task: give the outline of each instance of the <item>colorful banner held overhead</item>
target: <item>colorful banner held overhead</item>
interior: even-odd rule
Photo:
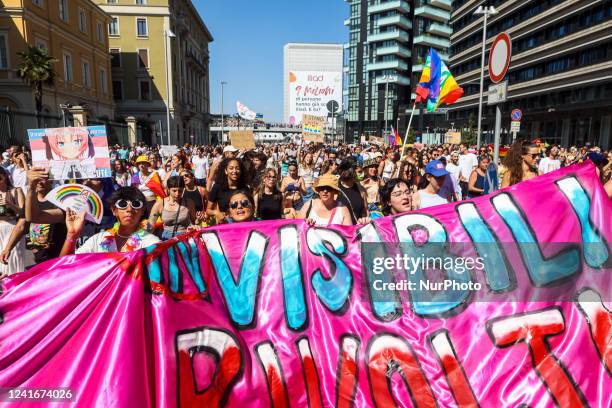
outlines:
[[[603,304],[612,298],[610,243],[612,239],[611,203],[599,182],[592,163],[568,167],[476,199],[378,219],[373,225],[349,227],[308,227],[302,220],[236,224],[206,229],[137,252],[72,256],[50,261],[5,280],[0,303],[0,387],[70,388],[74,407],[309,407],[339,406],[498,407],[612,407],[611,313]],[[481,269],[463,276],[482,283],[488,301],[479,301],[480,292],[459,289],[447,301],[424,302],[412,294],[406,299],[375,300],[375,282],[398,283],[387,271],[377,272],[378,255],[393,262],[394,254],[382,252],[373,258],[359,248],[379,242],[417,244],[425,251],[437,243],[455,260],[464,255],[455,245],[462,242],[473,256],[488,254]],[[559,292],[569,301],[509,302],[515,294]],[[458,270],[443,268],[439,271],[445,277],[457,276]],[[421,267],[410,277],[432,272]],[[483,251],[483,244],[494,245],[492,252]]]

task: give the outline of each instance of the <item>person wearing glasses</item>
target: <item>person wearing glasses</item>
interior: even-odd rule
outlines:
[[[380,190],[380,195],[383,208],[382,208],[384,216],[391,215],[395,215],[407,212],[412,209],[412,193],[411,189],[405,181],[399,178],[395,178],[388,181]]]
[[[85,212],[77,213],[68,209],[66,215],[66,222],[67,235],[61,251],[60,256],[75,254],[107,252],[127,252],[144,248],[159,242],[158,238],[146,231],[144,223],[146,198],[143,193],[135,187],[130,186],[120,188],[112,193],[108,201],[112,208],[112,212],[117,221],[113,227],[107,230],[99,232],[88,239],[75,252],[75,247],[85,224]]]
[[[537,145],[521,140],[517,140],[511,147],[508,152],[505,161],[505,165],[507,169],[502,180],[502,188],[507,187],[538,176],[537,160],[540,156],[540,149]]]
[[[337,176],[329,174],[324,174],[318,178],[315,188],[315,191],[319,197],[310,201],[301,209],[296,218],[307,220],[308,224],[312,226],[345,225],[353,225],[349,210],[338,201],[339,188]]]
[[[224,218],[226,223],[234,223],[254,221],[254,200],[248,189],[238,189],[233,191],[229,197],[228,215]]]

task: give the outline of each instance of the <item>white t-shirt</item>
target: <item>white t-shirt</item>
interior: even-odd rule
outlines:
[[[205,157],[201,157],[197,155],[192,157],[192,162],[194,166],[194,175],[196,179],[202,179],[206,178],[208,170],[208,159]]]
[[[449,177],[452,181],[454,189],[454,192],[458,194],[460,198],[462,194],[461,189],[459,183],[459,178],[460,166],[456,165],[449,161],[446,167],[446,170],[450,173]]]
[[[540,174],[545,174],[560,169],[560,160],[556,159],[550,159],[549,157],[545,157],[540,160],[538,168]]]
[[[458,165],[460,169],[459,177],[463,177],[467,181],[471,175],[472,171],[478,164],[478,160],[476,155],[472,153],[463,154],[459,155]]]
[[[26,170],[25,170],[20,167],[12,165],[7,169],[9,173],[13,187],[20,187],[24,193],[27,193],[27,174]]]
[[[109,233],[106,231],[102,231],[88,238],[84,244],[75,251],[75,254],[91,253],[114,252],[119,252],[117,248],[116,243],[113,239],[108,248],[102,246],[101,243],[105,240],[105,236]],[[139,249],[145,248],[158,242],[160,242],[159,238],[152,234],[145,232],[140,241]]]

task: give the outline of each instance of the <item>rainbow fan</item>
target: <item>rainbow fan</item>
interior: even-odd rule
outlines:
[[[86,186],[78,184],[65,184],[57,187],[52,190],[46,195],[45,199],[65,211],[70,209],[78,213],[85,211],[87,219],[100,225],[103,213],[103,204],[101,199],[97,193],[90,188]]]

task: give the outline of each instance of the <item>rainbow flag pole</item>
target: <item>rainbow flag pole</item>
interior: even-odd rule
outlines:
[[[407,138],[415,110],[417,102],[426,102],[427,112],[434,112],[442,104],[450,105],[458,100],[463,94],[463,89],[459,86],[447,67],[435,50],[431,48],[426,60],[421,77],[415,91],[417,95],[413,107],[405,136],[403,145],[406,146]],[[400,159],[403,160],[404,151],[403,147]]]

